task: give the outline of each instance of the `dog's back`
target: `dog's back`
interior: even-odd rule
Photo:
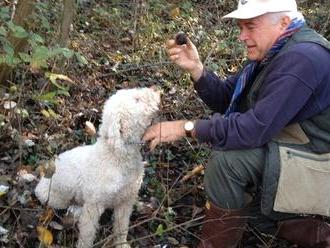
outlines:
[[[62,209],[68,207],[71,201],[79,198],[79,188],[80,188],[78,184],[82,182],[80,174],[85,169],[81,167],[89,166],[87,164],[93,164],[93,160],[91,163],[88,163],[88,153],[94,148],[91,146],[83,146],[72,149],[61,154],[59,156],[55,161],[55,172],[50,179],[42,176],[39,182],[35,189],[35,194],[42,204],[47,204],[52,207]]]

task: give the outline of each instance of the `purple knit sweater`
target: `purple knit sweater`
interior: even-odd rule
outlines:
[[[330,106],[330,53],[324,48],[319,45],[312,43],[300,43],[292,46],[284,53],[274,58],[273,62],[270,66],[270,73],[265,76],[254,107],[244,112],[237,112],[230,114],[227,119],[222,116],[229,104],[235,85],[237,75],[224,80],[222,80],[212,72],[204,70],[203,74],[199,80],[195,83],[195,88],[202,99],[215,113],[207,120],[197,120],[196,125],[196,135],[199,141],[211,144],[213,148],[228,149],[243,149],[259,147],[267,143],[284,127],[289,124],[305,120],[319,113]]]

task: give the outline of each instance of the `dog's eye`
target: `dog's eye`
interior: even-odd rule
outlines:
[[[135,102],[138,103],[139,103],[141,99],[139,97],[135,97]]]

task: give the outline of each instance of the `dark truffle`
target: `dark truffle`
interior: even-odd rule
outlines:
[[[175,37],[175,41],[177,45],[180,45],[187,44],[187,35],[183,32],[178,32]]]

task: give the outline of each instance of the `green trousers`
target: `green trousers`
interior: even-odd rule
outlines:
[[[205,190],[207,195],[212,202],[222,208],[237,209],[244,208],[249,202],[247,201],[256,194],[261,185],[263,172],[265,161],[265,148],[255,148],[257,149],[241,150],[217,151],[213,151],[205,170],[204,183]]]
[[[276,233],[275,223],[280,220],[296,218],[296,215],[274,212],[274,211],[268,216],[263,215],[261,211],[261,188],[266,156],[266,148],[255,148],[257,149],[220,151],[213,151],[205,170],[204,183],[205,191],[207,196],[212,203],[222,208],[233,209],[239,209],[246,208],[249,217],[248,221],[250,225],[260,231],[267,233]]]

